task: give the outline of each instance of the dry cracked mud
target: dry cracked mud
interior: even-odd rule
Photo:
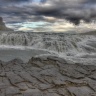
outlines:
[[[0,96],[96,96],[96,66],[92,65],[73,64],[68,64],[66,60],[53,56],[43,56],[39,57],[32,57],[29,61],[28,63],[23,63],[23,61],[19,59],[15,59],[11,61],[7,62],[4,62],[0,61]]]

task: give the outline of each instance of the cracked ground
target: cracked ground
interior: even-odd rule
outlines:
[[[0,61],[0,96],[96,96],[96,66],[92,65],[85,65],[77,63],[78,64],[72,64],[67,63],[67,61],[61,58],[53,56],[41,56],[39,57],[32,57],[29,61],[28,63],[23,63],[23,61],[19,59],[15,59],[11,61],[7,62]]]

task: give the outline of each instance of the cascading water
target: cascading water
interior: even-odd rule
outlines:
[[[30,58],[35,55],[54,54],[60,56],[64,58],[66,58],[66,60],[71,60],[71,64],[73,61],[79,63],[92,64],[96,62],[96,36],[94,35],[87,35],[73,34],[57,33],[46,33],[26,32],[27,33],[21,32],[1,32],[0,35],[0,59],[5,60],[6,58],[6,61],[18,57],[25,61],[30,59],[28,58]]]
[[[95,36],[91,35],[92,36],[86,35],[73,35],[61,33],[55,34],[57,33],[22,33],[24,32],[18,33],[13,33],[7,32],[9,33],[5,32],[7,33],[1,33],[0,36],[0,45],[13,46],[24,46],[22,47],[26,46],[32,48],[41,49],[45,49],[58,52],[68,52],[73,51],[84,52],[82,51],[86,52],[91,51],[89,52],[96,50],[96,46],[94,45],[96,45],[95,40],[96,42]],[[93,43],[95,44],[92,44]]]

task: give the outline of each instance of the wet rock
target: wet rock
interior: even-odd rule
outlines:
[[[0,71],[0,96],[96,96],[96,66],[92,65],[91,66],[87,65],[77,64],[71,64],[62,59],[58,57],[53,56],[44,56],[46,57],[40,56],[40,58],[38,57],[32,57],[29,61],[28,63],[23,63],[23,61],[19,59],[15,59],[11,61],[4,63],[3,64],[1,60]]]
[[[69,91],[71,95],[76,96],[93,96],[91,94],[95,92],[86,86],[81,86],[83,87],[71,87],[67,88]]]
[[[8,72],[7,75],[8,79],[9,79],[11,84],[15,85],[17,83],[23,82],[24,81],[21,77],[16,74],[12,72]]]
[[[39,91],[41,90],[35,89],[30,89],[26,90],[23,94],[23,96],[43,96],[43,94]]]
[[[18,88],[12,87],[10,87],[6,89],[6,96],[13,96],[17,94],[20,94],[20,92]]]
[[[39,84],[39,88],[40,90],[44,90],[51,89],[53,86],[49,84]]]

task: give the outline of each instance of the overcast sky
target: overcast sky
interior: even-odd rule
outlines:
[[[7,25],[8,26],[15,29],[16,30],[29,31],[33,30],[31,31],[69,31],[73,30],[80,31],[84,31],[96,29],[96,22],[95,24],[96,16],[96,0],[0,0],[0,16],[2,16],[4,20]]]

